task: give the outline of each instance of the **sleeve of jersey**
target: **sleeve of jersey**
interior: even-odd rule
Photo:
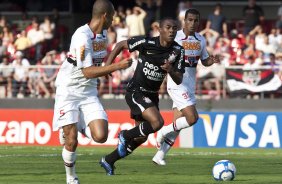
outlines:
[[[75,45],[75,53],[77,61],[77,67],[79,68],[83,68],[87,67],[92,66],[92,62],[91,49],[90,41],[88,40],[86,35],[84,34],[79,34],[81,35],[77,35]]]
[[[180,50],[180,54],[178,56],[176,61],[178,62],[175,62],[174,67],[175,71],[177,71],[183,73],[185,72],[185,65],[184,56],[185,52],[184,48],[181,48]]]
[[[129,52],[132,52],[137,50],[139,51],[141,50],[143,45],[146,41],[145,37],[141,36],[136,36],[138,37],[133,37],[129,39],[128,38],[127,45],[128,43],[128,48]]]
[[[206,41],[203,39],[201,40],[202,50],[200,58],[201,56],[201,60],[204,60],[208,58],[209,56],[209,55],[206,48]]]

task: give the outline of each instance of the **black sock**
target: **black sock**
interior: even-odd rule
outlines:
[[[142,137],[134,139],[128,143],[128,147],[131,151],[132,152],[142,144],[145,142],[146,142],[146,141],[148,137],[146,136],[147,137]]]
[[[142,123],[135,127],[129,130],[125,131],[124,136],[124,138],[128,140],[132,140],[134,138],[143,137],[149,135],[151,133],[155,132],[150,124],[151,123],[146,122],[142,122]]]
[[[128,148],[131,150],[127,155],[131,154],[132,152],[147,140],[147,137],[140,137],[140,140],[139,138],[131,140],[128,144]],[[105,156],[105,159],[107,163],[108,163],[113,167],[115,162],[118,160],[122,158],[122,157],[119,156],[118,151],[116,148],[113,152]]]
[[[121,158],[118,153],[118,151],[116,148],[113,152],[105,156],[105,159],[107,163],[108,163],[113,167],[115,162],[120,159],[121,159]]]

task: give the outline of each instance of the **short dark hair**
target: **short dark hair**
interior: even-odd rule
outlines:
[[[170,17],[164,17],[166,18],[162,18],[160,21],[160,27],[163,27],[165,21],[171,20],[175,22],[175,19],[174,19]]]
[[[190,14],[199,15],[200,18],[200,13],[197,9],[191,8],[189,9],[187,9],[185,13],[185,20],[190,12]]]

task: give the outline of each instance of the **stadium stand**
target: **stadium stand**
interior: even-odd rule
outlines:
[[[54,98],[54,79],[51,73],[57,70],[66,57],[70,33],[79,25],[86,23],[87,19],[81,14],[82,8],[74,2],[65,0],[59,3],[54,10],[42,2],[29,8],[27,0],[20,3],[12,1],[7,4],[1,4],[1,8],[6,7],[0,18],[0,98]],[[213,38],[206,32],[202,34],[207,38],[208,51],[213,54],[219,54],[221,58],[221,63],[209,70],[198,67],[198,77],[197,94],[199,99],[217,99],[238,97],[243,98],[258,96],[262,98],[281,98],[281,85],[271,90],[267,89],[257,90],[262,84],[271,85],[270,81],[278,79],[282,81],[282,39],[281,28],[276,26],[280,19],[279,14],[280,1],[257,1],[264,11],[265,20],[257,26],[247,35],[243,34],[245,22],[241,14],[243,7],[247,4],[247,0],[239,1],[218,1],[222,6],[228,28],[228,35],[219,35]],[[209,1],[184,1],[188,4],[183,5],[183,1],[175,1],[173,6],[169,1],[152,1],[140,0],[129,3],[125,1],[113,2],[118,9],[114,19],[114,23],[109,35],[110,43],[107,49],[110,53],[116,42],[129,37],[126,19],[133,11],[135,5],[143,9],[150,10],[150,17],[145,17],[146,22],[144,35],[157,35],[156,29],[158,19],[165,16],[169,13],[171,17],[180,17],[176,14],[186,7],[201,8],[203,22],[202,20],[199,31],[205,30],[208,17],[216,4]],[[100,95],[105,98],[118,98],[123,96],[126,84],[134,70],[134,66],[128,70],[115,72],[111,78],[100,78]],[[12,64],[17,57],[18,50],[22,53],[22,57],[26,59],[30,66],[19,62],[20,66],[28,67],[24,72],[26,82],[16,82],[16,68]],[[230,89],[231,80],[236,80],[237,84],[242,85],[242,89]],[[125,53],[117,58],[116,63],[123,57],[129,57],[136,58],[136,54]],[[160,90],[160,96],[166,98],[165,82]],[[270,64],[270,54],[275,55],[275,65]],[[253,66],[247,70],[245,66],[254,61],[257,67]],[[227,74],[234,70],[242,77]],[[261,76],[262,72],[273,71],[267,76]],[[174,6],[175,11],[166,11]],[[53,81],[47,80],[46,76],[51,77]],[[238,12],[236,17],[232,12]],[[151,26],[147,26],[149,19]],[[49,58],[50,62],[46,62],[46,58]]]

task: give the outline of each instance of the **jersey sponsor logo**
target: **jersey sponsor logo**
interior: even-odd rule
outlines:
[[[154,65],[147,62],[145,62],[143,70],[143,72],[148,79],[155,81],[162,81],[166,75],[165,73],[161,72],[157,72],[159,69],[159,67]]]
[[[148,41],[149,44],[155,44],[155,41]]]
[[[155,54],[155,53],[147,51],[147,54],[150,55]]]
[[[80,47],[80,59],[82,62],[85,58],[85,46],[84,45]]]
[[[94,41],[93,44],[93,51],[98,52],[96,51],[101,51],[106,50],[107,46],[107,41],[105,40],[101,41]]]
[[[137,46],[145,42],[147,40],[143,39],[141,40],[140,40],[136,42],[133,44],[129,44],[129,48],[132,49]]]
[[[183,46],[185,50],[199,50],[197,51],[201,50],[201,46],[200,42],[191,42],[184,41],[182,42],[182,46]]]

